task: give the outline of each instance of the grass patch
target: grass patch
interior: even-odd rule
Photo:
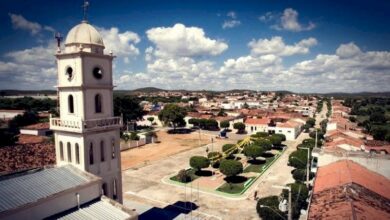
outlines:
[[[242,192],[245,188],[245,186],[249,186],[244,184],[250,181],[253,181],[254,177],[250,177],[252,178],[247,178],[246,181],[245,181],[238,183],[230,183],[232,184],[226,183],[224,184],[216,190],[218,191],[231,194],[238,194]]]
[[[174,176],[170,177],[170,180],[182,183],[187,183],[191,182],[200,177],[200,176],[196,174],[196,170],[192,169],[188,169],[187,172],[188,177],[186,181],[184,182],[180,181],[178,177],[178,174],[177,174]]]
[[[269,165],[276,157],[269,157],[271,158],[266,158],[265,163],[255,164],[251,164],[245,168],[243,172],[245,173],[249,172],[253,172],[260,173],[264,170],[262,168]]]

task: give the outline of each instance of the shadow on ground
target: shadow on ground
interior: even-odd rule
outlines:
[[[178,201],[175,203],[167,206],[163,208],[160,208],[154,207],[143,213],[139,215],[139,220],[149,220],[153,219],[160,220],[170,220],[174,219],[180,215],[182,214],[186,215],[190,213],[192,211],[198,209],[198,207],[195,203],[189,202]]]

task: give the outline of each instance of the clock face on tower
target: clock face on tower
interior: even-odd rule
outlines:
[[[97,79],[101,79],[103,76],[103,72],[101,68],[99,67],[95,67],[93,70],[93,76]]]

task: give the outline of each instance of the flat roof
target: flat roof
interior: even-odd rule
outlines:
[[[13,174],[0,177],[0,213],[10,210],[32,203],[36,202],[41,199],[48,197],[52,195],[72,188],[81,185],[83,185],[92,181],[98,180],[98,178],[79,170],[71,165],[67,165],[65,166],[48,168],[44,169],[37,169]]]

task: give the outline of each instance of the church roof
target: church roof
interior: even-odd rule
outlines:
[[[65,45],[76,44],[82,44],[95,45],[104,47],[103,39],[102,38],[98,31],[93,26],[89,24],[85,21],[83,21],[83,22],[77,25],[70,30],[67,36],[65,41]]]
[[[58,193],[72,188],[77,186],[86,184],[94,180],[96,177],[79,170],[71,165],[66,165],[66,166],[50,168],[41,170],[34,170],[21,173],[17,173],[10,175],[2,176],[0,180],[0,213],[10,210],[32,203],[36,202],[41,199],[46,198]]]

